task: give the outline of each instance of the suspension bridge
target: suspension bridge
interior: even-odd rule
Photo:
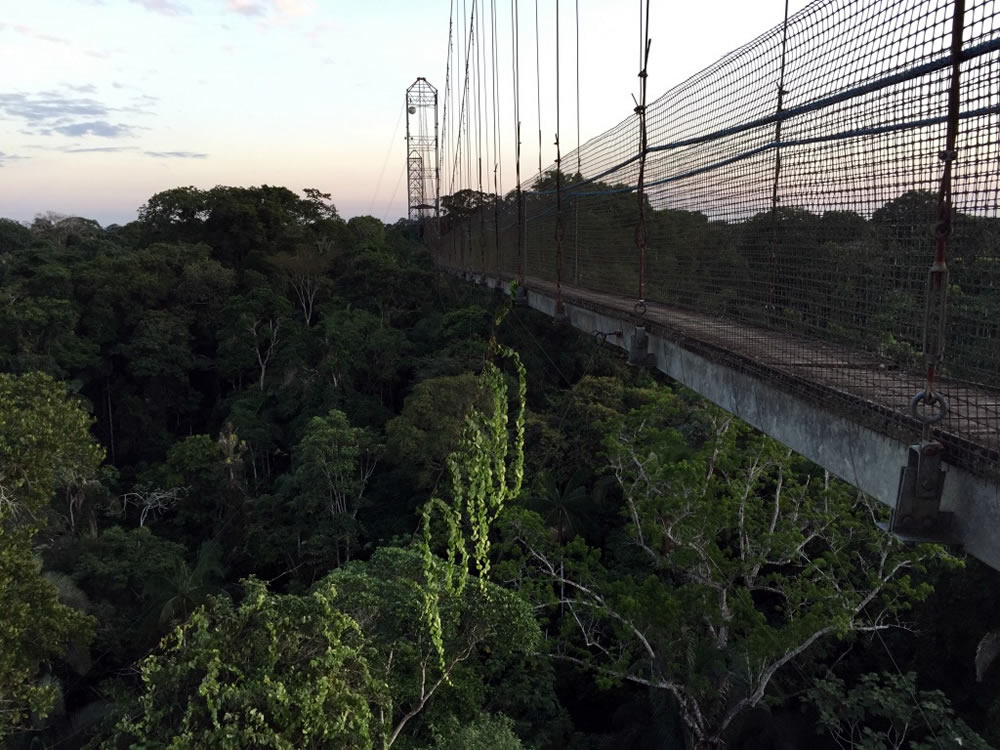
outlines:
[[[497,0],[470,0],[469,12],[450,21],[461,44],[450,44],[439,169],[442,212],[420,219],[438,267],[474,282],[505,289],[514,281],[521,301],[629,351],[630,363],[653,366],[895,509],[888,530],[907,540],[950,543],[1000,570],[1000,12],[991,0],[816,0],[772,29],[649,103],[645,87],[651,58],[647,2],[639,2],[639,89],[633,112],[616,126],[563,155],[559,145],[561,98],[558,56],[560,28],[556,4],[555,163],[538,168],[522,163],[521,74],[553,40],[521,39],[518,1],[511,0],[508,40],[498,35]],[[512,48],[511,120],[503,124],[498,100],[497,49]],[[572,7],[562,27],[579,29],[579,8]],[[503,155],[501,131],[509,132],[513,155]],[[501,185],[503,164],[511,184]]]

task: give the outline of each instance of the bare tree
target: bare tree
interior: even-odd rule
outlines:
[[[316,299],[326,277],[335,264],[336,257],[332,242],[323,240],[312,246],[301,246],[294,252],[277,255],[269,261],[282,273],[294,292],[306,326],[311,326],[313,321]]]
[[[143,527],[151,514],[155,517],[162,515],[172,509],[181,498],[188,493],[188,487],[176,487],[165,489],[139,486],[131,491],[120,496],[121,508],[120,514],[124,514],[128,506],[133,506],[139,510],[139,527]]]
[[[573,627],[574,637],[553,639],[552,656],[608,677],[670,692],[697,748],[721,748],[724,734],[738,715],[762,703],[774,676],[827,636],[907,626],[899,617],[909,604],[926,593],[909,586],[908,574],[930,558],[943,555],[940,549],[905,547],[874,527],[879,510],[873,501],[841,483],[803,472],[804,462],[770,439],[752,434],[728,416],[714,412],[712,437],[693,459],[678,460],[680,436],[640,421],[621,434],[612,467],[621,486],[629,539],[646,565],[624,576],[604,567],[594,553],[579,542],[556,545],[538,518],[523,513],[512,524],[513,539],[523,554],[522,575],[547,584],[541,608],[560,608]]]

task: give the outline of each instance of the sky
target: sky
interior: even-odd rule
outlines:
[[[282,185],[298,191],[311,186],[328,193],[344,218],[368,213],[391,223],[406,214],[405,90],[420,75],[444,93],[448,66],[449,19],[453,21],[452,61],[473,4],[490,14],[497,8],[498,89],[512,99],[511,0],[0,0],[0,212],[0,216],[25,221],[47,211],[96,219],[103,225],[133,221],[140,206],[156,192],[180,186]],[[582,142],[630,116],[637,92],[639,1],[620,0],[538,0],[539,76],[535,76],[535,2],[517,0],[521,36],[522,126],[527,132],[554,131],[555,21],[559,5],[563,153],[576,146],[576,12],[579,8],[579,123]],[[784,0],[650,0],[649,101],[782,21]],[[549,164],[556,156],[546,137],[542,162]],[[535,107],[537,79],[542,99],[541,124]],[[805,5],[805,0],[789,0],[792,14]],[[452,71],[452,79],[460,87],[463,72]],[[513,119],[501,106],[501,119]]]

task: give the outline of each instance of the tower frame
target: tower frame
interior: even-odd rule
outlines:
[[[408,220],[415,223],[428,218],[438,219],[440,203],[439,174],[438,111],[438,91],[423,77],[418,77],[406,91],[406,137],[407,151],[406,158],[408,201]],[[433,134],[428,120],[433,119]]]

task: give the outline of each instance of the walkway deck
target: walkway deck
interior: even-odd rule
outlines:
[[[701,314],[647,301],[647,312],[641,317],[634,313],[635,301],[565,285],[561,286],[563,301],[597,311],[625,316],[650,330],[655,330],[686,349],[768,380],[781,389],[810,400],[894,438],[913,442],[919,439],[921,428],[910,413],[909,404],[914,395],[925,387],[922,377],[888,365],[878,357],[850,348],[813,340],[787,332],[752,326],[740,321]],[[932,434],[950,449],[950,462],[978,474],[1000,478],[1000,390],[945,378],[937,383],[949,406],[948,413]],[[528,277],[526,287],[555,298],[555,283]]]

